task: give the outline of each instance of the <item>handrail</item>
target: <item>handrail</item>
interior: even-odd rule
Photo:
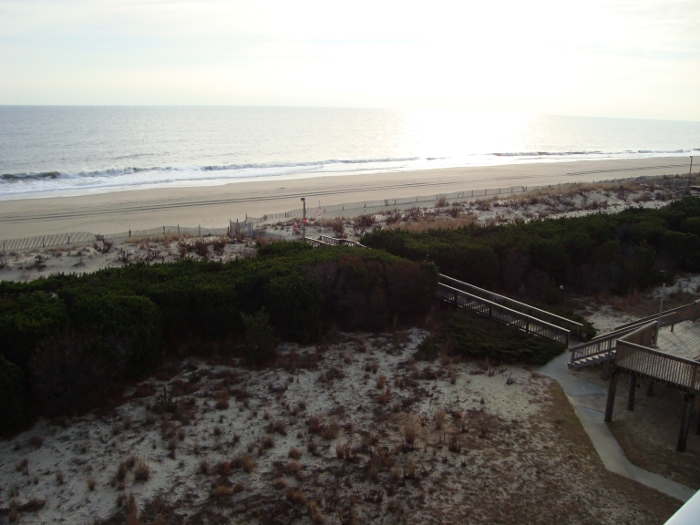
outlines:
[[[571,353],[569,366],[573,366],[578,362],[585,359],[600,356],[608,359],[615,356],[616,340],[625,336],[625,340],[639,329],[646,328],[650,325],[656,326],[657,324],[661,327],[676,324],[686,320],[695,320],[698,316],[700,300],[696,300],[692,303],[673,308],[663,312],[660,317],[657,313],[616,327],[610,332],[598,336],[591,340],[570,349]]]
[[[648,321],[655,320],[659,318],[659,314],[653,314],[628,323],[623,324],[615,327],[612,331],[623,329],[629,326],[636,325]],[[693,302],[670,309],[662,312],[661,316],[664,317],[682,309],[691,307],[696,307],[700,305],[700,299]]]
[[[304,240],[306,243],[314,247],[327,246],[331,244],[317,239],[314,239],[307,237]]]
[[[443,283],[438,283],[436,294],[440,299],[471,309],[498,321],[523,329],[527,332],[560,342],[568,346],[571,331],[567,329],[521,312],[512,309],[497,303],[447,285]]]
[[[343,245],[359,247],[366,248],[366,246],[358,242],[345,239],[340,239],[322,234],[321,234],[318,239],[328,244],[337,245]]]
[[[449,285],[458,285],[454,287],[502,305],[552,324],[565,328],[578,337],[583,337],[584,331],[584,325],[571,320],[532,306],[478,287],[442,274],[439,274],[440,282]]]
[[[692,360],[669,354],[638,344],[622,340],[618,340],[616,360],[615,366],[619,369],[655,379],[670,384],[679,388],[695,391],[700,391],[700,363]]]
[[[629,323],[629,325],[621,329],[616,329],[611,332],[597,336],[589,341],[571,348],[570,363],[571,367],[578,361],[585,359],[599,356],[610,357],[614,354],[616,344],[616,340],[632,332],[639,327],[641,323]]]

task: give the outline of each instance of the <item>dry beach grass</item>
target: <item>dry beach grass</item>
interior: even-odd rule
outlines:
[[[494,375],[484,373],[483,364],[441,359],[417,362],[412,357],[425,332],[415,329],[403,333],[401,344],[391,335],[343,335],[328,350],[284,344],[277,367],[256,370],[199,361],[187,361],[170,380],[151,380],[127,392],[127,401],[104,418],[94,414],[55,423],[41,422],[31,432],[44,440],[40,449],[30,444],[26,432],[0,444],[0,508],[26,514],[28,502],[44,502],[38,516],[49,524],[69,515],[72,522],[87,522],[98,516],[105,523],[238,523],[661,523],[680,503],[604,470],[561,389],[551,380],[517,365]],[[137,397],[140,393],[161,391],[163,386],[174,395],[175,408],[169,413],[158,394]],[[391,396],[386,405],[377,399],[377,367]],[[230,393],[229,407],[216,408],[221,390]],[[56,483],[56,472],[61,472],[65,483]],[[448,370],[454,370],[454,385]]]

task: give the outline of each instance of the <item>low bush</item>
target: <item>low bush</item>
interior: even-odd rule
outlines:
[[[386,229],[366,234],[361,239],[362,243],[414,261],[433,261],[446,274],[479,286],[556,306],[563,297],[559,287],[587,294],[606,292],[622,294],[660,284],[662,280],[661,268],[667,268],[670,274],[679,271],[700,272],[700,198],[687,197],[660,209],[631,208],[616,214],[593,214],[582,217],[535,220],[528,222],[482,226],[474,223],[455,229],[432,229],[422,233]]]
[[[51,336],[58,330],[65,328],[68,321],[66,304],[57,297],[42,291],[36,291],[32,285],[15,285],[8,283],[1,283],[7,288],[11,289],[14,293],[0,294],[0,354],[10,361],[25,368],[38,343],[46,338]]]
[[[0,355],[0,400],[0,433],[4,433],[13,429],[21,423],[25,413],[25,404],[24,385],[22,371],[20,367],[10,362]]]
[[[29,374],[32,392],[40,413],[45,416],[52,416],[77,412],[81,413],[104,401],[106,396],[120,384],[125,361],[124,346],[119,339],[103,339],[96,335],[67,332],[43,344],[35,351],[29,364]]]
[[[0,282],[0,353],[8,362],[17,365],[26,378],[31,396],[25,402],[46,415],[88,410],[126,380],[136,379],[152,371],[158,360],[171,354],[180,357],[194,351],[205,356],[217,352],[241,355],[256,365],[272,359],[278,339],[306,343],[317,341],[329,328],[379,330],[394,325],[422,320],[433,302],[437,271],[433,264],[415,264],[380,251],[328,246],[316,251],[301,242],[269,243],[260,248],[260,256],[223,263],[187,258],[171,264],[146,265],[141,263],[80,275],[57,275],[27,283]]]
[[[458,309],[454,313],[448,325],[446,336],[447,343],[456,352],[469,357],[488,357],[493,363],[506,362],[518,362],[539,365],[545,364],[565,350],[565,345],[548,339],[528,334],[514,327],[506,326],[485,319],[467,310]]]
[[[245,356],[248,361],[255,364],[260,364],[270,360],[275,356],[276,341],[274,336],[273,329],[269,321],[269,315],[262,309],[256,313],[249,315],[241,312],[241,316],[246,329],[245,334]]]

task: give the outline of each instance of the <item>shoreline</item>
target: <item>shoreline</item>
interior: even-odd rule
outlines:
[[[652,176],[687,174],[677,157],[654,157],[642,159],[588,160],[555,163],[549,162],[378,173],[358,175],[323,176],[308,178],[228,183],[223,185],[132,190],[68,197],[25,198],[0,201],[0,240],[79,231],[109,233],[175,224],[186,226],[218,227],[228,225],[229,220],[242,220],[247,216],[259,217],[268,214],[283,212],[301,207],[300,197],[306,197],[308,209],[313,210],[318,204],[329,205],[370,200],[409,197],[469,190],[517,186],[536,186]]]

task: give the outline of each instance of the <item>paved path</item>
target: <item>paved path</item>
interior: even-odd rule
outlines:
[[[604,422],[604,405],[607,394],[607,389],[584,379],[569,374],[568,369],[569,352],[565,352],[546,365],[538,369],[538,372],[556,379],[562,387],[601,459],[608,470],[643,484],[684,502],[691,498],[695,494],[695,490],[673,481],[635,466],[626,458],[623,451]]]

